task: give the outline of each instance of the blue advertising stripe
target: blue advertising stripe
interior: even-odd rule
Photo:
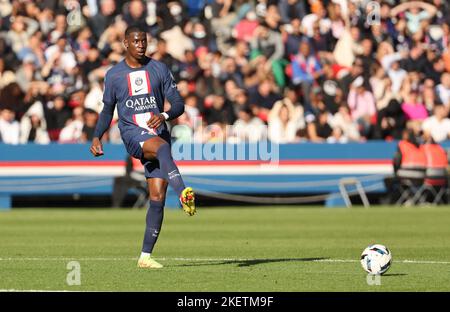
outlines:
[[[195,189],[226,193],[261,194],[261,192],[268,193],[290,194],[295,193],[307,193],[312,194],[334,192],[339,192],[339,179],[350,176],[359,178],[364,187],[369,187],[383,182],[383,176],[379,175],[374,175],[370,176],[364,175],[293,175],[286,176],[266,175],[253,176],[231,175],[212,176],[185,176],[184,181]],[[96,193],[108,194],[112,193],[113,178],[109,177],[33,177],[10,178],[0,178],[0,193],[15,194],[70,194],[74,193],[87,194],[98,194]],[[370,192],[384,192],[385,190],[383,185]]]
[[[101,160],[124,160],[127,156],[125,148],[122,144],[105,144],[104,147],[105,155],[100,158],[94,158],[89,151],[89,144],[60,144],[52,143],[54,144],[42,145],[35,144],[17,145],[12,145],[0,144],[0,161],[20,161],[43,160],[55,160],[59,161],[74,160],[92,160],[96,159]]]

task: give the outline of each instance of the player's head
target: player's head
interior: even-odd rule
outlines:
[[[127,27],[125,33],[124,44],[128,54],[132,57],[138,60],[145,58],[145,52],[147,48],[147,34],[145,30],[139,26],[134,25]]]

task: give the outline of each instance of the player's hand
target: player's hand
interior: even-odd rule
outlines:
[[[147,126],[152,129],[156,129],[161,126],[161,125],[165,120],[164,116],[161,114],[157,114],[159,115],[153,115],[147,122]]]
[[[104,155],[104,154],[101,141],[100,142],[99,138],[93,138],[93,140],[90,148],[90,152],[96,157]]]

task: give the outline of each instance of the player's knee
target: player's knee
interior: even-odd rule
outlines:
[[[151,159],[156,158],[156,153],[151,147],[149,144],[144,144],[142,147],[142,152],[145,159]]]
[[[164,151],[165,149],[166,151],[167,147],[170,152],[170,145],[165,141],[158,137],[155,137],[145,142],[142,147],[142,150],[144,158],[149,159],[153,159],[158,157],[158,150],[159,152],[162,147]]]
[[[150,194],[149,198],[151,201],[164,202],[165,200],[165,194],[161,193],[157,192],[159,193]]]

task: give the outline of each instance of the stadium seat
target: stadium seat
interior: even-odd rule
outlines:
[[[400,179],[399,190],[400,192],[400,196],[396,203],[396,205],[403,205],[408,206],[416,204],[415,200],[415,196],[419,191],[424,184],[424,180],[422,179]]]
[[[414,196],[412,201],[416,204],[424,204],[428,202],[428,197],[429,199],[431,195],[431,204],[438,205],[436,204],[444,203],[444,204],[448,202],[448,182],[447,177],[440,179],[432,179],[426,178],[423,184]]]

